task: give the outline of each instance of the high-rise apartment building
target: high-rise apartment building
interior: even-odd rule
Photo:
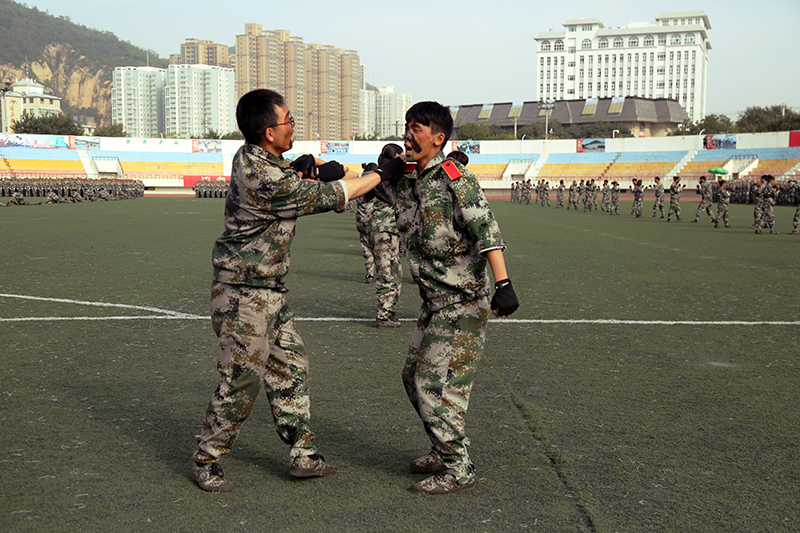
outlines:
[[[537,100],[566,100],[632,96],[675,99],[681,104],[692,121],[701,120],[706,113],[708,51],[712,48],[707,33],[711,28],[708,16],[701,10],[659,13],[654,22],[631,23],[622,28],[606,28],[600,19],[571,19],[563,23],[564,31],[539,33],[533,39],[538,43]]]
[[[167,70],[164,94],[165,124],[164,131],[177,134],[181,137],[204,137],[210,129],[222,135],[236,130],[235,113],[236,98],[235,93],[234,72],[230,69],[207,65],[170,65]]]
[[[358,133],[361,74],[360,61],[357,52],[339,49],[332,46],[304,43],[301,37],[291,36],[288,30],[264,30],[261,24],[247,23],[244,34],[236,36],[236,94],[237,98],[253,89],[264,88],[275,90],[283,95],[295,119],[295,138],[300,140],[350,138]]]
[[[200,64],[209,65],[227,68],[232,68],[228,46],[223,44],[218,44],[210,40],[202,40],[194,38],[188,38],[180,45],[180,54],[176,54],[170,55],[169,64],[186,64],[191,65]]]
[[[164,132],[164,85],[166,77],[166,70],[152,67],[116,67],[113,72],[112,93],[112,123],[122,125],[130,137],[157,137]]]
[[[377,130],[377,91],[362,88],[360,91],[360,106],[359,129],[359,135],[366,138],[378,135]]]
[[[393,86],[380,86],[376,99],[376,115],[377,133],[379,138],[384,138],[392,136],[401,137],[404,133],[406,111],[411,107],[411,93],[395,92]]]

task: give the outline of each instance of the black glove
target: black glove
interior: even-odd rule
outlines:
[[[381,178],[381,182],[392,180],[401,173],[405,166],[405,161],[399,157],[395,157],[386,161],[374,171],[379,174]]]
[[[327,182],[338,180],[344,177],[346,173],[345,168],[339,163],[335,161],[331,161],[317,167],[317,176],[320,181]]]
[[[315,159],[313,155],[310,154],[306,154],[299,157],[289,165],[297,172],[302,173],[304,178],[314,178],[315,163]]]
[[[491,301],[491,310],[497,310],[499,316],[503,317],[511,315],[519,306],[519,302],[511,283],[510,279],[506,279],[495,283],[495,293]]]

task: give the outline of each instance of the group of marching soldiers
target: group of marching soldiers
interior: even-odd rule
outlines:
[[[5,206],[22,205],[38,205],[42,203],[72,203],[92,201],[108,201],[130,199],[143,197],[145,188],[142,180],[118,179],[52,178],[19,178],[13,177],[0,179],[0,197],[11,198],[5,203],[0,203]],[[25,198],[43,198],[42,202],[31,202]]]
[[[702,198],[693,222],[698,222],[701,214],[706,213],[717,228],[721,222],[729,228],[728,205],[732,203],[754,203],[754,223],[751,227],[758,234],[762,233],[761,229],[766,226],[775,235],[773,206],[777,204],[798,206],[793,219],[793,235],[798,234],[800,229],[800,187],[795,179],[778,186],[773,176],[764,174],[759,183],[740,182],[733,184],[724,181],[712,182],[701,176],[697,191]],[[556,208],[563,208],[565,189],[568,193],[567,208],[577,210],[582,203],[584,212],[590,212],[598,209],[598,193],[603,193],[599,209],[612,215],[619,215],[619,183],[605,180],[601,188],[594,179],[575,181],[567,188],[562,179],[556,189]],[[676,176],[667,191],[660,182],[660,178],[656,176],[654,185],[643,187],[641,179],[633,179],[630,190],[634,197],[630,215],[642,218],[644,189],[651,188],[655,191],[655,199],[652,218],[660,212],[661,218],[665,218],[664,207],[665,192],[670,192],[669,215],[666,221],[671,222],[674,215],[677,222],[681,221],[680,195],[685,186],[680,183],[680,177]],[[538,203],[542,206],[550,206],[550,183],[542,179],[534,185],[529,179],[511,184],[511,202],[527,204]],[[712,212],[711,204],[717,202],[717,213]],[[535,199],[531,198],[535,190]]]
[[[230,184],[224,180],[217,180],[213,181],[209,179],[202,179],[197,181],[193,187],[193,190],[196,198],[225,198]]]

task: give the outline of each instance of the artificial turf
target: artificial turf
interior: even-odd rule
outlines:
[[[299,220],[293,247],[288,302],[299,318],[332,318],[298,323],[311,359],[312,414],[320,451],[339,471],[331,478],[295,481],[287,475],[287,449],[276,437],[265,398],[260,398],[234,449],[221,463],[236,489],[226,495],[199,491],[187,474],[201,417],[216,382],[214,334],[207,317],[212,243],[222,230],[222,200],[144,198],[119,202],[0,208],[0,320],[0,389],[3,423],[0,486],[5,531],[187,531],[222,528],[238,531],[699,531],[800,531],[798,435],[800,431],[797,360],[800,332],[799,237],[788,235],[793,209],[776,207],[779,235],[753,235],[751,206],[731,206],[733,229],[714,229],[707,219],[692,225],[695,204],[685,204],[683,223],[627,216],[631,204],[623,202],[619,217],[492,201],[507,243],[506,262],[522,305],[511,321],[492,321],[466,421],[480,482],[474,492],[438,497],[415,495],[406,488],[422,477],[408,472],[408,462],[429,449],[421,425],[404,395],[399,375],[414,323],[406,320],[398,330],[376,330],[374,287],[366,284],[353,213],[320,215]],[[188,317],[96,320],[100,317],[158,316],[158,311],[15,298],[10,295],[136,306],[184,313]],[[405,281],[397,313],[413,320],[421,302],[404,264]],[[576,320],[659,321],[663,323],[571,323]]]

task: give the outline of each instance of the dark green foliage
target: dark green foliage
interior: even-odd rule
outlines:
[[[34,7],[30,7],[10,0],[0,0],[0,64],[12,64],[21,68],[27,60],[32,60],[39,57],[47,45],[54,43],[66,43],[75,49],[80,55],[84,55],[89,59],[110,67],[146,65],[147,59],[147,51],[120,40],[109,31],[100,31],[72,22],[67,16],[55,17]],[[150,65],[165,68],[168,62],[150,51]]]
[[[741,113],[736,123],[735,131],[739,133],[772,132],[800,130],[800,114],[788,107],[781,105],[774,105],[766,107],[751,106]]]
[[[240,131],[238,130],[234,130],[236,131],[229,132],[219,137],[220,139],[225,140],[243,140],[244,138]]]
[[[696,122],[685,122],[682,126],[677,128],[669,134],[673,136],[688,135],[709,134],[730,133],[733,128],[733,124],[730,118],[725,115],[717,114],[711,114]]]
[[[25,111],[22,115],[20,119],[16,121],[12,127],[14,133],[23,134],[40,134],[63,135],[83,135],[83,129],[74,120],[71,116],[65,114],[41,116],[35,116]]]
[[[101,126],[95,129],[94,136],[103,137],[127,137],[128,135],[125,131],[122,124],[115,123],[110,126]]]

